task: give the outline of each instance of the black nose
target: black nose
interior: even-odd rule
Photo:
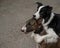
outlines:
[[[33,15],[34,19],[36,16],[37,15]]]
[[[24,30],[20,30],[23,32],[24,32]]]

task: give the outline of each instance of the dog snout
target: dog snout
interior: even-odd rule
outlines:
[[[21,29],[22,32],[26,32],[26,27],[24,25]]]

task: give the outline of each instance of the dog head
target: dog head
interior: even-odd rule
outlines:
[[[32,31],[36,30],[43,25],[41,24],[42,20],[43,19],[36,20],[33,18],[32,18],[30,19],[27,21],[26,20],[26,24],[23,26],[21,30],[22,30],[22,32],[28,33]]]
[[[49,17],[50,17],[52,11],[52,7],[48,5],[45,6],[41,3],[37,2],[35,3],[39,6],[37,6],[37,12],[32,16],[36,19],[39,19],[41,17],[45,19]]]

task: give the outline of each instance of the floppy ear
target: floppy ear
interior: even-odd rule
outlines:
[[[43,5],[42,3],[38,2],[35,3],[39,6],[37,7],[39,7]]]
[[[47,4],[46,8],[51,11],[53,8],[54,7],[52,7],[48,5]]]

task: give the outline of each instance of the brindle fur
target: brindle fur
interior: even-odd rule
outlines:
[[[42,19],[34,20],[36,19],[32,18],[27,21],[26,22],[26,27],[29,26],[31,26],[32,30],[36,30],[39,26],[42,26],[41,21],[42,23]],[[29,27],[28,29],[30,29]],[[30,32],[29,30],[28,32]]]
[[[26,32],[28,33],[34,30],[36,31],[37,29],[42,27],[43,29],[43,31],[39,34],[42,36],[47,34],[42,24],[42,19],[36,20],[33,18],[32,18],[27,21],[26,22],[26,28],[28,26],[32,28],[30,28],[26,29],[30,31]],[[39,48],[60,48],[60,40],[59,38],[57,43],[48,43],[48,44],[43,41],[40,43],[38,45]],[[29,30],[30,29],[32,30]]]
[[[48,44],[43,41],[39,44],[38,45],[39,48],[60,48],[60,39],[58,37],[58,42],[54,43],[48,43]]]

